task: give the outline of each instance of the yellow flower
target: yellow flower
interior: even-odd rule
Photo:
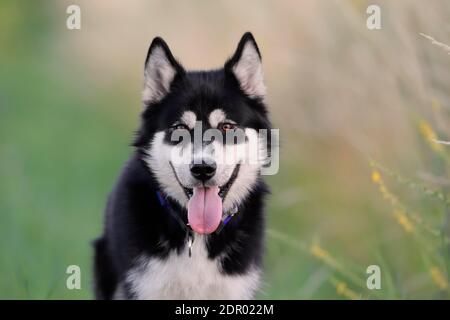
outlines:
[[[352,290],[348,288],[347,284],[341,281],[336,283],[335,284],[336,290],[338,294],[348,299],[355,300],[359,299],[359,296]]]
[[[310,249],[311,254],[316,257],[322,259],[326,259],[330,258],[330,256],[328,252],[319,246],[317,245],[312,245]]]
[[[330,267],[337,270],[343,270],[343,267],[329,252],[322,248],[318,245],[312,245],[309,249],[310,253],[315,257]]]
[[[381,176],[379,172],[375,170],[372,173],[371,177],[373,182],[375,183],[379,183],[381,180]]]
[[[411,221],[408,217],[404,211],[397,209],[398,210],[394,210],[394,216],[399,224],[403,227],[405,231],[409,233],[413,232],[413,225]]]
[[[378,185],[379,187],[380,192],[385,200],[390,201],[391,205],[395,206],[398,205],[398,199],[388,190],[383,181],[381,177],[381,175],[378,170],[373,170],[372,173],[371,177],[372,181]]]
[[[432,266],[429,271],[432,279],[433,281],[439,289],[443,290],[447,290],[448,288],[448,281],[445,276],[438,267]]]
[[[380,172],[373,169],[371,177],[372,181],[378,185],[380,192],[385,200],[387,200],[394,208],[393,214],[398,223],[403,227],[405,231],[409,233],[414,231],[413,224],[409,217],[407,215],[405,211],[404,207],[393,193],[391,193],[382,180]]]
[[[425,139],[427,141],[431,148],[438,152],[443,151],[443,149],[442,145],[436,142],[437,140],[437,136],[436,134],[429,124],[429,123],[424,120],[421,120],[419,125],[421,134]]]

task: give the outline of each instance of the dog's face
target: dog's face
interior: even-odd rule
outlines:
[[[248,196],[259,177],[260,170],[266,159],[267,149],[266,134],[270,126],[264,101],[265,91],[263,79],[260,53],[253,36],[247,32],[242,38],[232,58],[227,61],[221,70],[187,72],[174,58],[165,42],[158,37],[151,43],[145,66],[145,76],[143,96],[144,109],[142,126],[135,144],[142,152],[144,159],[156,178],[163,192],[188,210],[188,220],[194,231],[201,233],[211,233],[217,228],[223,215],[232,212]]]

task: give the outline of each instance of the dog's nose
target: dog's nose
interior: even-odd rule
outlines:
[[[208,180],[212,177],[214,176],[217,167],[215,162],[208,162],[208,163],[204,161],[203,160],[201,164],[191,164],[190,167],[191,174],[197,179],[198,179],[204,182]]]

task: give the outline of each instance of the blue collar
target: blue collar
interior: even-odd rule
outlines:
[[[170,205],[167,200],[165,196],[163,196],[161,192],[157,191],[156,190],[156,194],[161,206],[166,209],[170,207]]]

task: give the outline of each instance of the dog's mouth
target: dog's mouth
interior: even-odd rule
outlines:
[[[188,211],[188,220],[189,224],[194,231],[201,234],[209,234],[215,231],[218,227],[222,219],[223,209],[223,202],[228,194],[229,191],[236,180],[240,169],[240,164],[236,165],[228,181],[223,186],[207,186],[203,185],[192,188],[185,187],[180,181],[172,164],[170,163],[175,176],[178,182],[183,189],[188,199],[188,203],[187,207]]]
[[[219,195],[222,199],[222,201],[224,201],[231,187],[235,181],[238,175],[240,168],[241,164],[239,163],[238,163],[233,170],[233,171],[228,181],[223,185],[219,187]],[[190,188],[183,185],[179,179],[174,167],[172,163],[170,162],[169,162],[175,177],[177,181],[182,188],[187,198],[190,199],[193,195],[194,188]]]
[[[224,201],[231,187],[235,181],[238,175],[240,168],[240,164],[237,164],[233,170],[233,171],[228,181],[223,185],[219,187],[219,191],[218,195],[222,198],[222,201]],[[183,186],[177,178],[178,181],[182,187],[188,199],[190,199],[193,195],[194,188],[190,188]]]

